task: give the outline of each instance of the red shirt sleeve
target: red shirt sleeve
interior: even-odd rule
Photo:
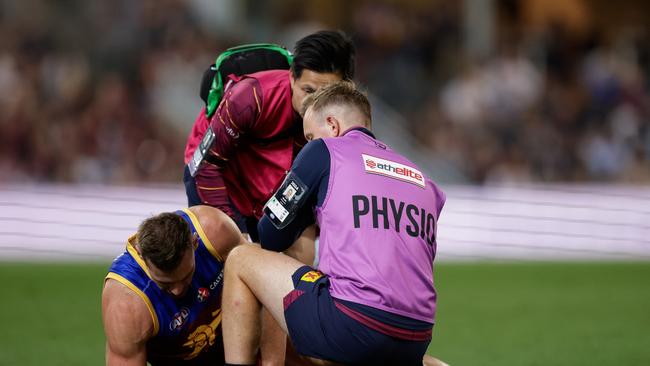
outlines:
[[[234,218],[234,213],[228,198],[228,194],[222,174],[222,170],[227,167],[230,158],[244,135],[253,129],[260,113],[262,98],[261,89],[257,80],[250,78],[244,78],[227,89],[221,102],[210,122],[211,127],[215,134],[215,139],[208,153],[215,165],[206,161],[196,174],[197,191],[203,203],[219,208]]]
[[[209,122],[206,115],[206,109],[207,108],[203,107],[200,112],[195,121],[187,141],[184,154],[184,163],[187,165],[191,160],[196,149],[200,143],[209,125]]]

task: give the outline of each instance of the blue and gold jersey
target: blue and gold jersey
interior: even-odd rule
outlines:
[[[154,334],[147,344],[147,361],[153,365],[179,364],[188,365],[223,365],[223,347],[220,328],[221,316],[221,294],[223,286],[224,261],[209,241],[196,217],[191,211],[185,209],[175,212],[189,223],[191,231],[199,236],[199,244],[195,254],[195,270],[190,288],[182,299],[175,299],[162,290],[150,277],[143,260],[134,248],[135,235],[128,239],[126,251],[115,259],[106,278],[115,280],[130,288],[144,300],[150,312],[154,326]]]

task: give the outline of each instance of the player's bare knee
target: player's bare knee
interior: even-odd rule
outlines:
[[[224,272],[227,273],[235,273],[244,266],[241,265],[245,262],[245,258],[248,256],[251,249],[254,249],[254,246],[247,244],[244,244],[237,246],[231,250],[226,260]]]
[[[234,247],[230,252],[226,260],[224,268],[224,274],[227,278],[228,277],[235,274],[236,270],[239,267],[236,263],[240,261],[239,257],[240,257],[238,249],[240,247]]]

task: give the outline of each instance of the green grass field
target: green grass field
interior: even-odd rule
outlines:
[[[434,329],[434,336],[429,352],[453,365],[650,365],[650,263],[522,263],[504,264],[483,263],[479,264],[442,264],[436,268],[436,279],[439,296],[437,325]],[[100,314],[100,297],[102,281],[108,264],[32,264],[0,262],[0,280],[3,285],[0,306],[0,365],[97,365],[103,363],[104,343]]]

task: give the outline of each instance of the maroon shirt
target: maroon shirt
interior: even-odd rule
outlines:
[[[216,112],[209,122],[205,114],[205,109],[201,111],[189,136],[185,152],[185,163],[189,162],[209,123],[216,136],[209,153],[221,163],[217,166],[207,163],[202,166],[195,176],[198,194],[204,204],[220,208],[235,219],[231,203],[243,216],[259,218],[263,215],[262,208],[290,168],[294,158],[305,143],[300,116],[292,109],[289,70],[269,70],[239,77],[229,76],[233,83],[226,88],[223,98]]]

